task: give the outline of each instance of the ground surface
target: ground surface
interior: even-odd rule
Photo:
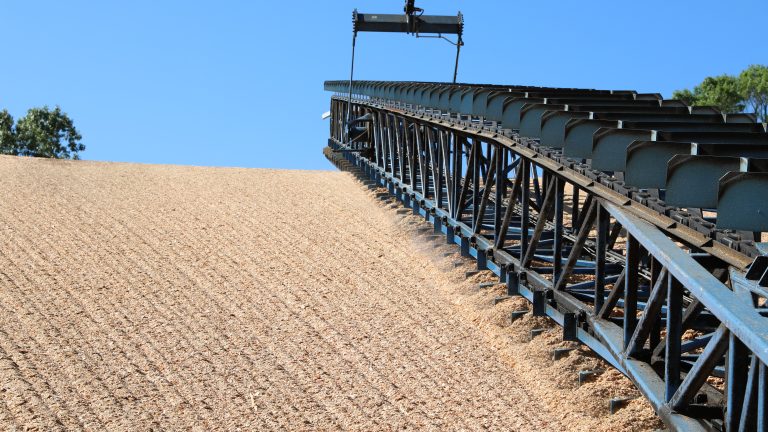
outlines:
[[[444,250],[415,237],[418,220],[395,216],[347,173],[202,168],[40,160],[0,156],[0,423],[2,429],[187,430],[367,430],[406,429],[579,430],[646,429],[660,426],[646,403],[638,401],[611,417],[605,408],[608,397],[635,394],[624,378],[609,370],[581,388],[574,384],[578,370],[603,364],[582,349],[553,365],[550,348],[563,345],[555,328],[530,343],[524,336],[532,326],[551,326],[530,315],[509,325],[508,310],[526,305],[509,301],[490,307],[493,290],[477,290],[477,278],[467,281]]]

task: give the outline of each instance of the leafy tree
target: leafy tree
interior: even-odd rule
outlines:
[[[694,89],[694,93],[698,93],[696,101],[698,105],[706,105],[718,107],[722,111],[728,113],[742,112],[744,108],[740,91],[738,78],[731,75],[724,74],[716,77],[708,77],[698,86]]]
[[[726,113],[739,112],[744,110],[743,98],[741,93],[739,80],[735,77],[730,75],[721,75],[716,77],[708,77],[699,85],[694,88],[693,91],[686,89],[678,90],[673,93],[673,98],[681,100],[690,105],[695,106],[714,106]]]
[[[751,65],[739,74],[739,89],[744,100],[747,104],[757,115],[759,119],[764,122],[768,121],[768,66],[760,65]]]
[[[685,89],[681,90],[675,90],[672,95],[673,99],[681,100],[688,105],[696,105],[697,99],[697,95],[689,89]]]
[[[26,115],[18,120],[15,129],[16,145],[16,154],[24,156],[31,156],[55,158],[79,159],[79,152],[84,151],[85,147],[80,141],[82,137],[74,126],[72,120],[57,106],[52,110],[45,106],[41,108],[31,108]]]
[[[13,126],[14,122],[13,118],[7,110],[2,110],[0,113],[0,154],[16,154],[16,141],[14,128]]]
[[[741,112],[747,107],[754,111],[760,121],[768,122],[768,66],[760,65],[752,65],[740,73],[738,77],[726,74],[714,77],[708,77],[699,85],[692,90],[686,89],[673,91],[673,98],[681,100],[692,106],[714,106],[727,113],[736,112]]]

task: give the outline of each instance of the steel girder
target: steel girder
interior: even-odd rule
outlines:
[[[563,327],[564,337],[578,339],[631,379],[663,419],[673,430],[766,428],[768,392],[768,324],[765,303],[768,290],[760,285],[768,273],[768,263],[758,262],[734,250],[586,175],[576,164],[561,164],[563,159],[532,141],[457,115],[446,115],[365,98],[353,103],[354,116],[370,118],[364,138],[350,141],[345,135],[346,99],[333,98],[329,159],[351,163],[432,224],[466,255],[475,258],[479,268],[492,270],[507,285],[508,295],[522,295],[533,303],[533,310],[545,314]]]
[[[678,100],[663,100],[659,94],[641,94],[633,91],[437,83],[360,81],[353,84],[353,91],[359,98],[382,102],[390,101],[401,107],[482,124],[493,130],[515,132],[524,137],[538,140],[539,145],[559,155],[565,165],[578,164],[580,170],[599,182],[623,191],[628,196],[749,256],[757,256],[761,232],[768,231],[768,200],[760,199],[768,185],[768,166],[760,160],[768,159],[768,135],[765,124],[757,124],[752,114],[724,114],[711,107],[690,107]],[[339,91],[349,87],[347,82],[327,81],[326,90]],[[689,193],[691,183],[709,192],[702,195]],[[745,207],[734,207],[731,203],[751,203]],[[698,170],[698,166],[711,166],[706,172]],[[723,156],[731,160],[703,156]],[[687,156],[673,160],[676,155]],[[736,162],[734,158],[748,158]]]

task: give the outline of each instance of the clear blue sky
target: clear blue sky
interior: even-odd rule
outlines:
[[[2,48],[0,71],[0,106],[19,118],[29,107],[58,104],[74,119],[88,146],[83,159],[224,166],[330,169],[321,152],[328,136],[328,123],[319,118],[328,108],[330,96],[321,89],[323,80],[348,78],[351,35],[351,12],[355,7],[362,12],[400,13],[402,0],[250,1],[132,1],[128,2],[4,0],[0,20]],[[416,0],[430,14],[453,14],[460,9],[466,17],[465,42],[459,74],[459,81],[623,89],[670,94],[674,89],[693,86],[708,75],[738,72],[751,63],[768,63],[765,32],[766,0],[536,1]],[[449,81],[452,73],[453,47],[440,40],[416,39],[405,35],[364,33],[358,38],[357,79]]]

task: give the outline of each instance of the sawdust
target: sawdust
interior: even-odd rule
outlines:
[[[493,305],[493,300],[506,294],[505,286],[501,284],[481,289],[478,283],[498,281],[497,276],[487,270],[465,278],[466,271],[474,269],[474,261],[467,260],[463,266],[455,267],[455,259],[430,254],[434,241],[427,242],[412,229],[423,223],[420,217],[406,216],[401,224],[414,238],[414,245],[441,268],[445,279],[440,285],[459,308],[463,317],[482,329],[486,340],[499,351],[504,362],[516,372],[531,394],[535,394],[554,411],[559,413],[558,419],[568,422],[570,430],[651,430],[663,427],[650,406],[626,377],[614,369],[588,348],[575,342],[562,341],[562,329],[546,317],[534,317],[530,311],[530,303],[522,297],[513,297]],[[608,409],[609,398],[632,398],[624,408],[611,416]],[[577,374],[581,371],[597,371],[588,381],[579,386]],[[553,360],[554,348],[571,348],[570,352],[557,361]],[[528,310],[524,316],[512,321],[511,311]],[[539,336],[531,337],[532,329],[545,329]]]
[[[515,298],[490,306],[490,299],[504,293],[501,284],[478,290],[479,281],[494,281],[485,272],[477,275],[471,284],[464,279],[465,268],[451,266],[460,257],[444,246],[418,251],[404,218],[379,202],[347,173],[182,167],[0,157],[0,424],[3,429],[75,430],[402,430],[582,430],[653,429],[660,424],[644,402],[635,400],[613,417],[607,414],[607,397],[632,394],[627,381],[608,368],[592,382],[576,386],[576,370],[605,366],[582,347],[557,362],[551,361],[551,347],[565,346],[549,320],[528,315],[510,324],[510,310],[527,306]],[[530,328],[549,328],[530,342]]]

